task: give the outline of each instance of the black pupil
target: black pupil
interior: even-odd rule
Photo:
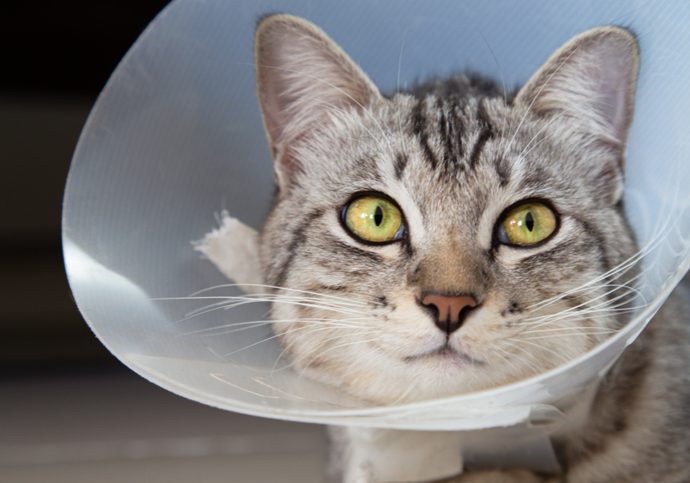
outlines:
[[[533,231],[534,225],[534,219],[532,215],[531,211],[526,214],[525,219],[525,224],[527,228],[530,232]]]
[[[376,226],[380,226],[383,220],[383,211],[381,207],[377,206],[374,213],[374,221],[376,225]]]

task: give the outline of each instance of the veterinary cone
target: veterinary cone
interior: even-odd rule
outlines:
[[[690,40],[685,25],[690,14],[680,1],[657,6],[624,2],[588,3],[562,7],[556,14],[536,0],[502,7],[499,18],[489,2],[462,3],[440,0],[422,8],[418,2],[362,3],[356,8],[351,3],[279,1],[232,5],[223,1],[197,2],[178,0],[163,11],[141,36],[113,74],[90,115],[74,156],[65,194],[63,236],[67,273],[79,308],[99,339],[124,363],[145,378],[180,395],[213,406],[259,416],[367,428],[461,432],[456,444],[466,459],[501,450],[494,443],[482,448],[482,436],[491,431],[517,431],[535,444],[579,418],[599,380],[644,327],[689,267],[690,201],[685,194],[690,181],[685,127],[690,104],[686,88],[690,67],[684,47]],[[551,52],[574,34],[625,17],[641,40],[644,58],[638,84],[635,120],[630,132],[626,162],[625,205],[640,245],[639,310],[626,327],[589,353],[547,373],[509,385],[467,395],[382,407],[368,405],[287,369],[275,370],[281,350],[266,324],[247,324],[264,318],[268,305],[244,304],[229,310],[210,310],[219,291],[204,291],[187,300],[185,296],[229,281],[189,243],[204,239],[204,250],[214,258],[239,260],[225,272],[242,273],[245,282],[257,282],[255,232],[267,214],[273,189],[272,165],[254,92],[253,35],[257,16],[273,11],[286,11],[309,18],[337,39],[384,91],[411,84],[423,73],[448,72],[450,58],[511,84],[526,80]],[[238,288],[224,287],[221,296],[245,296]],[[229,329],[225,335],[209,330],[223,325]],[[204,295],[207,307],[194,313]],[[215,224],[219,230],[203,238]]]

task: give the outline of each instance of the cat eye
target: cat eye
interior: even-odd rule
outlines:
[[[353,199],[343,207],[341,217],[344,227],[354,238],[367,243],[381,244],[393,242],[402,239],[405,230],[402,213],[393,201],[380,194],[364,194]]]
[[[558,225],[558,219],[553,209],[542,201],[527,201],[520,203],[509,209],[499,220],[497,228],[497,240],[502,244],[521,247],[528,247],[537,245],[545,241],[555,233]]]

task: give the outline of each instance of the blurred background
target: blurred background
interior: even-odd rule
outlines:
[[[322,481],[325,440],[321,427],[261,420],[216,410],[182,399],[152,385],[122,366],[96,339],[75,308],[65,277],[60,244],[61,199],[70,159],[91,107],[115,66],[148,23],[168,2],[160,0],[128,0],[91,2],[75,0],[68,2],[4,2],[0,32],[2,71],[0,78],[0,188],[3,218],[0,228],[0,423],[0,482],[213,482]]]

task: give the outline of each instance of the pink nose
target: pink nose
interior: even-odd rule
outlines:
[[[428,294],[422,298],[421,303],[425,306],[434,308],[436,313],[436,325],[443,331],[449,334],[458,329],[463,323],[465,318],[470,311],[478,305],[475,299],[469,295],[454,295]]]

